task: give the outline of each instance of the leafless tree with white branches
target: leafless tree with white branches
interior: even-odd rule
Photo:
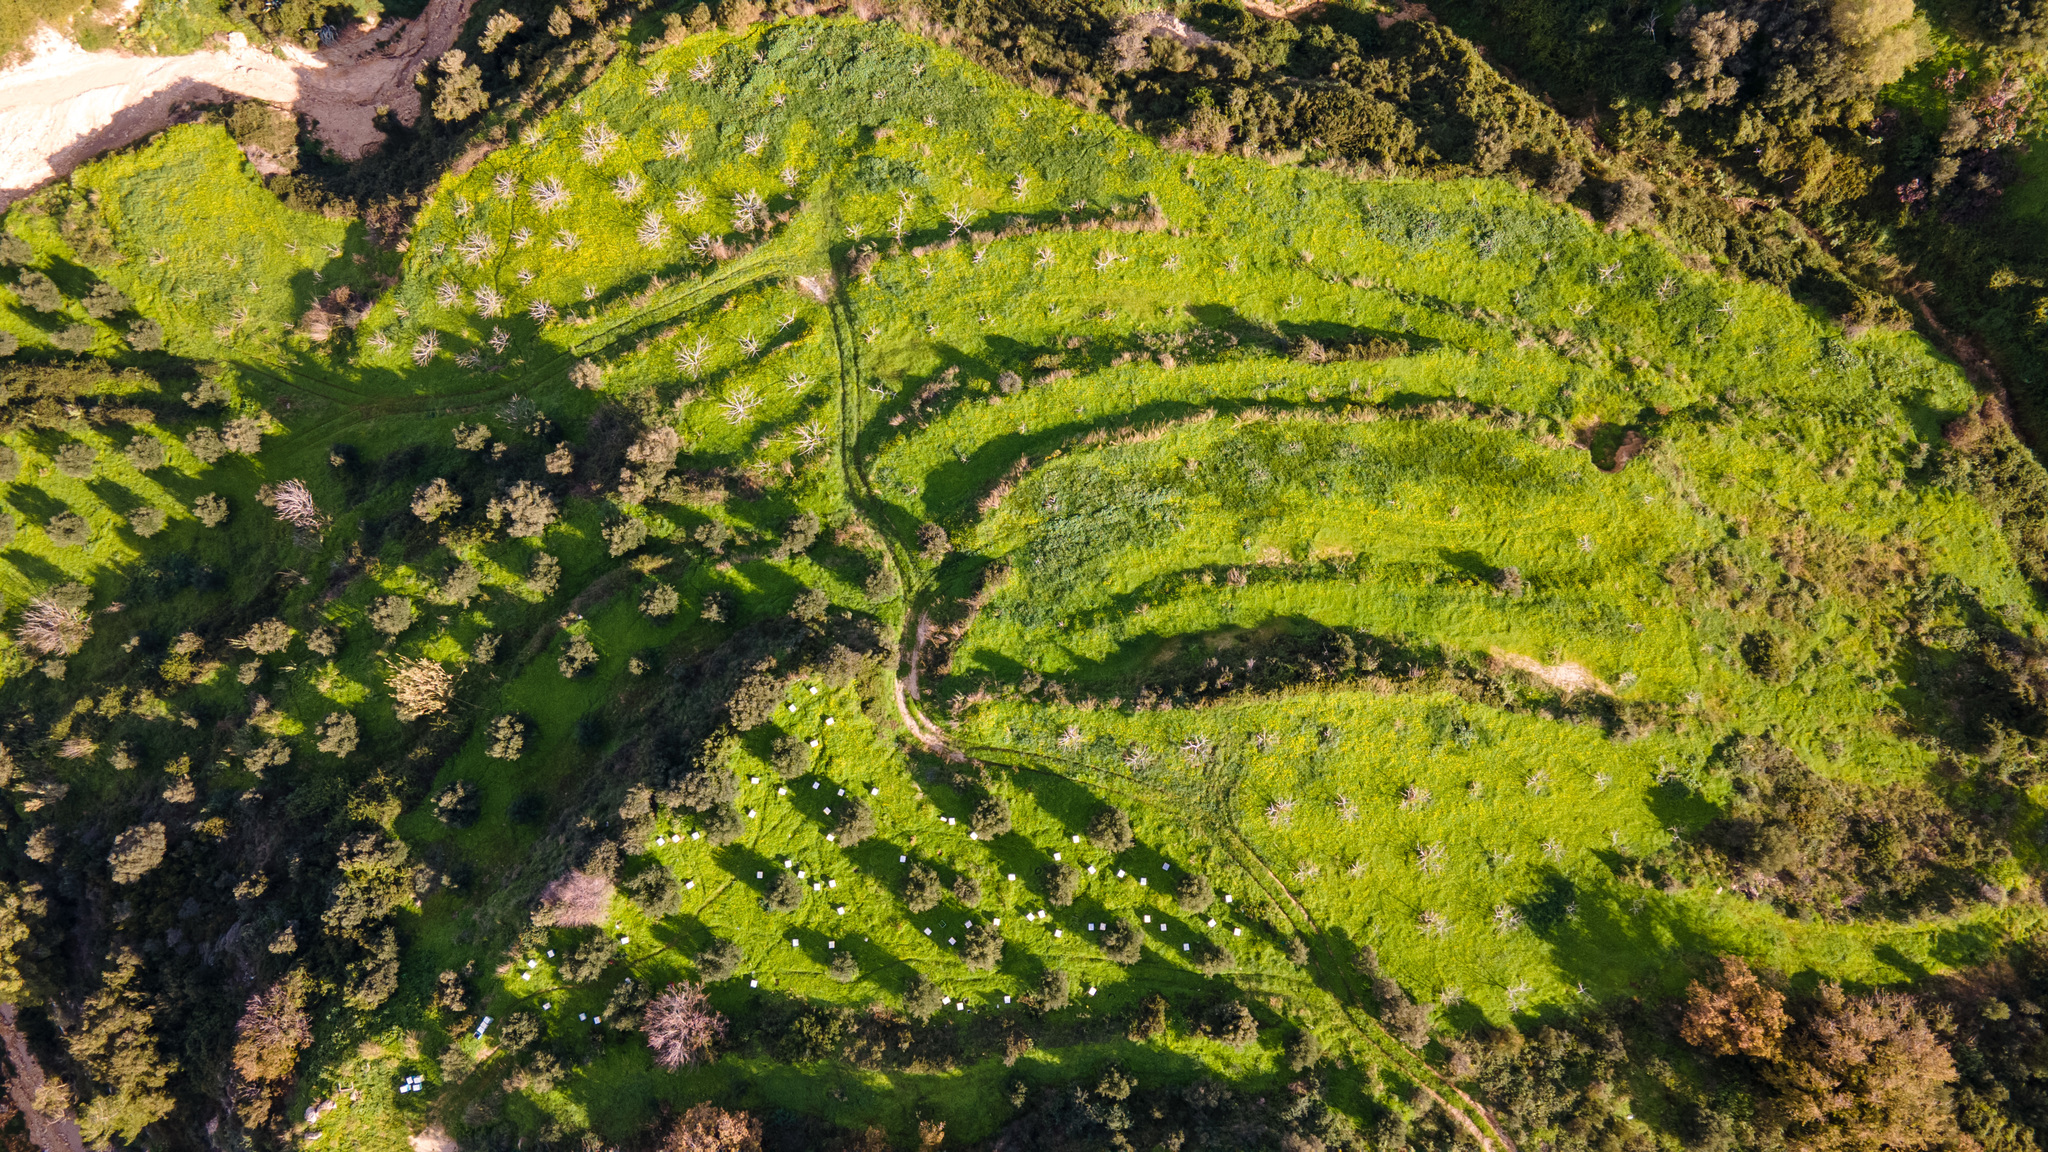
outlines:
[[[618,141],[618,134],[601,120],[584,126],[579,138],[579,144],[584,162],[594,165],[600,163]]]
[[[284,482],[275,489],[275,512],[278,519],[309,531],[318,531],[325,520],[304,481],[294,478]]]
[[[536,210],[545,215],[565,206],[570,202],[571,194],[559,178],[554,176],[548,176],[530,184],[529,195]]]
[[[495,241],[488,233],[481,231],[470,231],[455,246],[455,251],[463,260],[465,264],[473,266],[479,264],[495,251]]]
[[[708,999],[700,984],[672,984],[650,1002],[644,1013],[644,1028],[656,1062],[669,1071],[710,1058],[712,1048],[726,1034],[727,1022],[723,1016],[710,1007]]]
[[[90,635],[89,621],[83,612],[48,599],[40,598],[31,602],[16,630],[17,640],[44,655],[67,655],[76,651]]]
[[[650,209],[644,216],[637,230],[636,235],[639,242],[644,248],[655,249],[663,247],[669,240],[669,229],[659,209]]]
[[[760,403],[760,399],[750,387],[739,386],[729,392],[720,406],[726,417],[729,424],[737,425],[747,419]]]
[[[700,335],[694,343],[682,346],[675,352],[675,361],[678,367],[689,373],[693,379],[700,375],[711,348],[709,339]]]

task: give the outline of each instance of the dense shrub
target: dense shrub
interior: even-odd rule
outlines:
[[[794,735],[783,733],[776,737],[772,745],[770,760],[779,777],[785,780],[795,780],[810,771],[812,763],[812,751],[807,742]]]
[[[81,547],[89,542],[91,535],[90,525],[84,518],[76,513],[67,511],[58,514],[50,519],[46,526],[46,533],[54,546],[61,548]]]
[[[1159,993],[1150,993],[1133,1006],[1126,1034],[1133,1043],[1145,1043],[1164,1035],[1168,1029],[1168,1003]]]
[[[1320,1060],[1322,1053],[1321,1042],[1315,1033],[1306,1028],[1297,1028],[1285,1038],[1282,1057],[1290,1070],[1299,1073],[1312,1067]]]
[[[842,984],[850,983],[859,978],[860,966],[850,950],[835,950],[828,967],[828,974],[834,980]]]
[[[1067,1007],[1071,996],[1071,978],[1066,970],[1049,968],[1042,972],[1033,1003],[1042,1011],[1054,1011]]]
[[[729,978],[738,971],[744,957],[741,947],[729,939],[716,938],[696,956],[696,964],[700,978],[706,982],[714,982]]]
[[[158,821],[130,828],[116,836],[108,860],[115,884],[131,884],[159,865],[164,857],[167,843],[165,826]]]
[[[1226,1000],[1213,1007],[1203,1020],[1203,1033],[1210,1038],[1235,1047],[1241,1048],[1256,1042],[1259,1029],[1256,1019],[1244,1004],[1235,1000]]]
[[[104,281],[98,281],[81,302],[87,314],[95,319],[106,320],[132,307],[132,302],[114,286]]]
[[[164,466],[168,457],[162,441],[146,433],[139,433],[131,438],[124,448],[124,456],[130,465],[139,471],[149,471]]]
[[[792,912],[802,905],[809,891],[808,886],[796,877],[793,872],[782,870],[775,873],[763,902],[765,909],[774,912]]]
[[[317,750],[342,760],[357,749],[359,742],[358,724],[354,715],[346,712],[331,712],[316,726]]]
[[[1001,797],[987,795],[978,801],[970,817],[970,827],[978,840],[992,840],[1011,831],[1012,825],[1009,807]]]
[[[875,834],[877,829],[874,813],[868,804],[858,799],[848,798],[841,802],[833,834],[834,842],[842,848],[852,848]]]
[[[727,709],[735,729],[742,732],[749,731],[768,721],[780,706],[786,693],[786,684],[781,678],[766,672],[758,672],[743,679],[727,701]]]
[[[1200,915],[1206,913],[1215,900],[1212,884],[1205,875],[1183,872],[1176,886],[1176,904],[1183,912],[1193,915]]]
[[[943,994],[936,984],[920,973],[913,973],[906,983],[903,1001],[904,1011],[917,1020],[929,1020],[942,1006]]]
[[[977,907],[983,898],[983,887],[978,879],[963,872],[956,876],[951,890],[956,900],[965,907]]]
[[[581,984],[597,980],[618,957],[618,946],[614,938],[601,929],[586,937],[582,943],[558,960],[557,970],[564,983]]]
[[[252,625],[235,643],[239,646],[259,655],[268,655],[284,650],[292,640],[292,630],[281,620],[270,618]]]
[[[438,593],[439,602],[465,607],[482,591],[482,572],[465,562],[458,564],[449,571]]]
[[[669,868],[657,865],[645,869],[626,881],[622,888],[630,901],[650,920],[661,920],[676,913],[681,907],[682,890]]]
[[[642,596],[640,604],[640,611],[651,619],[661,620],[672,616],[680,606],[680,596],[672,586],[659,581],[654,581],[649,584]]]
[[[975,971],[991,971],[1000,964],[1004,948],[1004,941],[999,931],[991,926],[983,923],[977,923],[972,927],[967,929],[961,954],[964,963],[968,969]]]
[[[523,753],[526,736],[527,724],[523,717],[515,714],[505,714],[497,717],[490,722],[487,733],[486,755],[492,758],[506,760],[517,760]]]
[[[603,536],[606,542],[608,555],[615,557],[621,556],[643,545],[648,538],[648,529],[645,521],[635,517],[627,517],[603,528]]]
[[[1733,788],[1725,812],[1703,827],[1695,842],[1682,845],[1675,857],[1685,865],[1736,883],[1760,877],[1771,900],[1788,912],[1841,919],[1851,913],[1900,915],[1977,897],[1980,884],[1975,871],[1989,862],[1993,853],[1972,824],[1961,819],[1932,791],[1916,783],[1873,786],[1827,779],[1809,769],[1794,750],[1763,738],[1752,738],[1725,747],[1717,755],[1717,771],[1725,773]]]
[[[416,489],[410,504],[412,512],[422,521],[430,523],[452,514],[460,508],[462,499],[444,478],[437,477]]]
[[[891,570],[886,567],[878,566],[867,576],[863,585],[863,594],[872,603],[880,605],[894,599],[901,593],[901,585]]]
[[[1064,862],[1056,862],[1045,866],[1042,877],[1048,903],[1058,907],[1064,907],[1072,905],[1082,886],[1084,875],[1078,867]]]
[[[209,493],[198,496],[193,505],[193,514],[203,526],[210,528],[216,527],[228,520],[229,508],[226,499],[217,493]]]
[[[139,537],[146,539],[159,534],[167,525],[167,516],[163,509],[153,506],[145,506],[132,511],[128,517],[130,529]]]
[[[201,427],[188,434],[184,439],[187,450],[204,463],[211,464],[215,463],[228,453],[217,430],[207,427]]]
[[[558,588],[561,575],[561,564],[557,558],[545,552],[537,552],[531,561],[526,585],[528,589],[543,598],[552,596]]]
[[[737,842],[744,835],[745,827],[743,818],[736,806],[729,802],[712,805],[701,814],[698,823],[707,843],[714,847],[720,847]]]
[[[468,781],[457,780],[441,791],[433,800],[433,811],[438,820],[450,827],[459,829],[468,827],[474,823],[480,811],[481,798],[479,790]]]
[[[794,619],[807,623],[817,623],[823,621],[830,606],[829,598],[822,590],[808,589],[796,595],[790,611],[790,616]]]
[[[820,520],[814,512],[804,512],[789,522],[774,553],[776,559],[785,560],[807,552],[816,540],[821,528]]]
[[[586,633],[578,632],[570,635],[558,659],[558,671],[566,678],[575,678],[597,662],[599,655],[596,648]]]
[[[1107,807],[1100,810],[1091,818],[1087,831],[1087,835],[1092,844],[1100,850],[1113,854],[1125,851],[1134,846],[1136,841],[1128,815],[1121,808]]]
[[[504,497],[492,500],[486,512],[493,523],[505,522],[508,535],[517,538],[539,537],[558,516],[557,506],[545,490],[530,482],[520,481],[513,485]]]
[[[54,282],[46,274],[31,271],[22,273],[16,284],[16,293],[22,303],[39,312],[52,312],[64,307],[64,297]]]
[[[1100,944],[1106,957],[1116,963],[1127,965],[1135,963],[1142,954],[1143,933],[1139,925],[1126,916],[1113,916],[1100,931]]]
[[[97,453],[90,445],[75,441],[64,445],[55,454],[53,462],[57,470],[64,475],[74,478],[83,479],[91,476],[95,465]]]
[[[911,913],[924,913],[936,907],[945,899],[946,891],[936,870],[922,861],[912,862],[908,871],[903,890],[903,900]]]
[[[1419,1050],[1427,1045],[1430,1033],[1431,1015],[1429,1007],[1411,1000],[1399,984],[1386,977],[1381,977],[1373,981],[1374,994],[1380,1005],[1380,1021],[1390,1034],[1411,1048]]]
[[[394,637],[410,628],[417,617],[412,600],[406,597],[393,595],[378,598],[367,616],[372,627],[390,637]]]

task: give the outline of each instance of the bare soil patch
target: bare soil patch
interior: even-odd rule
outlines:
[[[235,33],[218,49],[173,57],[140,56],[118,51],[88,52],[52,34],[38,40],[34,58],[0,73],[0,208],[50,180],[61,178],[92,157],[149,136],[172,123],[193,104],[235,99],[261,99],[312,118],[317,136],[340,156],[359,159],[384,140],[374,121],[379,107],[388,107],[404,124],[414,123],[422,109],[414,78],[453,45],[474,0],[433,0],[419,18],[353,26],[333,45],[314,54],[294,47],[258,48]]]

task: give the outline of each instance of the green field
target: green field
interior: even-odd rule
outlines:
[[[316,1147],[389,1148],[434,1125],[478,1146],[587,1131],[610,1143],[707,1098],[914,1141],[921,1119],[974,1143],[1012,1118],[1008,1084],[1067,1084],[1116,1062],[1152,1085],[1218,1076],[1259,1094],[1287,1085],[1281,1037],[1311,1027],[1330,1051],[1328,1101],[1362,1127],[1450,1080],[1383,1030],[1352,958],[1362,945],[1452,1033],[1680,994],[1706,956],[1734,952],[1813,984],[1896,985],[1971,963],[2038,927],[2039,793],[2017,792],[2012,851],[1972,875],[2000,895],[1907,915],[1794,915],[1671,863],[1729,803],[1728,748],[1765,738],[1826,779],[1867,787],[1937,785],[1949,706],[1903,654],[1907,614],[1989,612],[2030,637],[2047,625],[1998,518],[1921,465],[1976,399],[1961,372],[1909,333],[1848,335],[1779,292],[1694,270],[1649,237],[1608,231],[1503,181],[1377,182],[1229,157],[1172,153],[1100,116],[1018,90],[895,27],[816,18],[698,37],[627,62],[436,189],[401,240],[283,206],[216,125],[185,125],[92,165],[6,220],[68,300],[48,313],[0,293],[0,327],[45,364],[64,328],[86,326],[97,404],[142,388],[152,418],[19,417],[4,440],[21,458],[0,588],[13,609],[70,580],[90,584],[94,638],[66,659],[8,642],[4,682],[39,749],[88,738],[84,755],[48,754],[66,806],[167,819],[194,867],[285,875],[283,845],[235,843],[265,795],[322,844],[376,832],[407,845],[407,864],[341,866],[384,902],[361,928],[338,929],[324,886],[234,922],[330,937],[339,968],[389,923],[402,950],[394,992],[360,1011],[337,985],[281,1115],[335,1097]],[[947,994],[948,1042],[851,1063],[798,1058],[753,1035],[708,1067],[661,1072],[636,1034],[600,1023],[620,985],[692,980],[713,937],[737,942],[746,960],[710,996],[744,1033],[801,1005],[897,1006],[917,973]],[[689,760],[723,714],[698,691],[743,653],[781,655],[773,723],[728,734],[742,835],[713,847],[707,817],[673,806],[616,817],[627,789]],[[679,912],[652,920],[621,892],[596,928],[532,929],[538,894],[600,842],[623,846],[620,880],[665,868],[683,885]],[[431,660],[456,678],[445,709],[407,723],[392,709],[398,660]],[[1242,1049],[1199,1034],[1200,1006],[1241,993],[1266,1030]],[[900,894],[917,861],[984,893],[913,914]],[[481,1017],[531,1016],[562,1070],[546,1080]],[[324,522],[296,531],[265,504],[287,480],[305,483]],[[1130,915],[1150,942],[1135,965],[1107,959],[1097,925]],[[189,436],[243,419],[262,446],[202,460]],[[1129,810],[1137,844],[1112,855],[1086,836],[1102,804]],[[844,796],[873,806],[875,835],[849,850],[828,839]],[[769,761],[775,733],[817,742],[813,769],[785,783]],[[961,956],[969,922],[1001,926],[1001,964],[976,971]],[[1128,1015],[1154,992],[1174,1007],[1166,1035],[1126,1040]],[[599,978],[571,981],[560,962],[598,936],[618,944]],[[1042,1015],[1022,1005],[1049,970],[1072,976],[1074,1005]],[[1051,907],[1042,875],[1056,859],[1090,873],[1071,906]],[[559,517],[522,536],[509,500],[537,483]],[[360,724],[362,750],[337,758],[314,747],[332,714]],[[463,499],[444,520],[423,523],[410,504],[437,477]],[[761,898],[784,869],[811,887],[798,910],[769,913]],[[272,616],[296,632],[273,654],[229,645]],[[435,800],[460,782],[475,790],[474,824],[437,820]],[[1004,801],[1014,826],[992,840],[969,834],[984,795]],[[1172,893],[1192,871],[1229,901],[1189,914]],[[492,720],[524,717],[521,754],[493,757]],[[97,320],[79,302],[102,280],[132,307]],[[674,475],[628,447],[673,428]],[[164,442],[165,462],[142,472],[123,453],[136,436]],[[1006,1067],[997,1035],[1026,1021],[1037,1042]],[[871,640],[859,673],[829,668],[833,644]],[[154,798],[187,771],[203,799],[183,809]],[[137,317],[163,326],[161,352],[123,343]],[[87,477],[55,468],[70,442],[97,453]],[[410,598],[412,623],[380,631],[380,601]],[[807,589],[830,598],[823,618],[785,623]],[[91,525],[82,545],[45,528],[67,509]],[[463,973],[467,1003],[436,1002],[440,973]],[[822,526],[801,548],[777,547],[806,512]],[[226,524],[202,526],[194,502],[224,495]],[[131,530],[141,507],[168,514],[159,536]],[[641,611],[655,588],[678,593],[672,616]],[[129,909],[161,937],[177,910]],[[1235,964],[1206,976],[1195,961],[1220,946]],[[558,586],[532,580],[540,555],[560,561]]]

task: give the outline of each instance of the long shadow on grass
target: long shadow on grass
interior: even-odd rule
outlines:
[[[1123,692],[1136,695],[1145,689],[1162,696],[1185,695],[1203,700],[1241,693],[1274,691],[1304,683],[1338,680],[1378,669],[1432,669],[1445,663],[1442,651],[1421,643],[1328,626],[1307,616],[1291,614],[1267,617],[1252,624],[1192,633],[1144,633],[1130,638],[1099,659],[1068,652],[1072,668],[1060,681],[1075,691],[1091,693]],[[974,663],[1010,683],[1024,673],[1017,661],[982,646],[969,652]],[[1114,597],[1098,614],[1128,618],[1138,604],[1158,598],[1156,592],[1144,589]],[[953,685],[942,682],[934,688],[943,694]],[[1022,627],[1046,621],[1022,620]],[[1067,619],[1085,628],[1087,620]]]
[[[1580,883],[1554,867],[1545,866],[1537,874],[1537,892],[1519,905],[1526,926],[1549,948],[1553,962],[1567,979],[1577,982],[1593,1000],[1642,995],[1661,996],[1681,990],[1685,980],[1684,959],[1726,952],[1729,943],[1705,931],[1688,909],[1652,890],[1623,884],[1608,875]],[[1538,1015],[1563,1015],[1564,1007],[1542,1009]]]

